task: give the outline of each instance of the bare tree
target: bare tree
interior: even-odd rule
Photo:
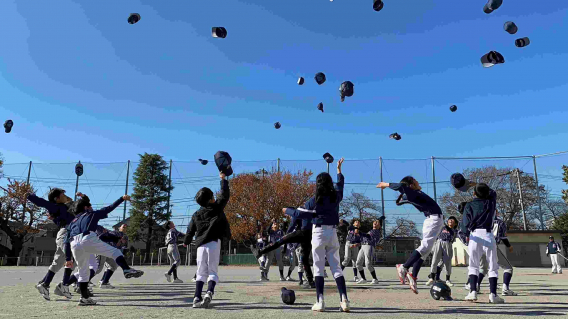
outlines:
[[[386,237],[420,237],[421,233],[418,230],[415,222],[405,218],[396,218],[396,225],[390,230],[390,234]]]

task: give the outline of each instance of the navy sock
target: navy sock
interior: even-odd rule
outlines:
[[[131,268],[127,265],[127,263],[125,259],[124,256],[121,255],[115,260],[118,265],[124,270],[127,270]]]
[[[302,281],[303,281],[303,272],[298,272],[299,280]]]
[[[316,291],[316,299],[317,297],[319,302],[319,297],[320,295],[323,296],[324,288],[324,277],[322,276],[317,276],[315,277]]]
[[[450,281],[450,275],[446,275],[446,281]]]
[[[373,279],[378,280],[376,276],[376,272],[374,271],[372,271],[371,274]]]
[[[94,269],[90,269],[90,271],[89,282],[95,275],[95,271]]]
[[[421,258],[421,254],[416,250],[415,250],[403,266],[406,269],[408,269],[414,265],[416,261],[420,259]]]
[[[483,280],[485,275],[481,273],[480,273],[478,277],[477,285],[478,284],[480,286]]]
[[[207,293],[208,292],[214,293],[215,285],[216,287],[216,282],[214,280],[210,280],[208,283]]]
[[[108,269],[103,275],[103,276],[102,280],[101,280],[103,284],[105,284],[109,283],[110,277],[112,276],[113,272],[112,270]]]
[[[202,281],[196,281],[196,285],[194,299],[197,298],[199,300],[201,300],[202,288],[203,290],[204,282]]]
[[[436,279],[437,275],[436,273],[431,273],[429,276],[430,279],[435,280],[440,280],[438,279],[437,277]]]
[[[63,280],[63,284],[67,286],[69,285],[69,283],[71,276],[73,270],[70,268],[65,268],[64,271]]]
[[[494,294],[496,294],[497,286],[497,282],[498,278],[496,277],[491,277],[489,278],[490,288],[490,292]]]
[[[442,271],[442,268],[441,267],[437,267],[436,277],[435,278],[436,280],[440,280],[440,276]]]
[[[507,272],[506,271],[503,275],[503,282],[507,289],[509,288],[509,285],[512,278],[512,274]]]
[[[470,279],[468,275],[468,279],[466,284],[468,284],[469,285],[471,280]]]
[[[418,279],[418,275],[421,267],[424,261],[424,260],[420,258],[413,264],[412,269],[413,267],[412,272],[413,277],[417,280]]]
[[[364,270],[359,271],[360,274],[362,279],[365,280],[366,280],[366,276],[365,275]]]
[[[88,283],[89,282],[81,282],[79,283],[78,283],[80,290],[81,293],[81,297],[85,299],[89,298]]]
[[[78,282],[78,281],[75,275],[71,275],[69,281],[68,280],[68,285],[70,285],[74,283]]]
[[[470,287],[470,291],[478,291],[476,290],[477,284],[478,276],[474,275],[470,275],[469,278]]]
[[[346,299],[347,297],[347,295],[346,284],[344,276],[341,276],[335,279],[339,293],[340,297],[341,302],[344,295]],[[323,293],[323,286],[322,288],[322,295]]]
[[[351,268],[353,269],[354,277],[357,277],[358,276],[357,269],[358,268]]]
[[[167,273],[169,275],[171,275],[176,267],[176,264],[173,264],[170,268]]]
[[[177,270],[177,266],[173,271],[173,275],[174,279],[178,279]]]
[[[193,279],[196,279],[197,274],[195,272]]]
[[[294,268],[290,267],[289,266],[288,273],[287,277],[290,277],[292,273],[293,269]]]
[[[341,265],[341,270],[343,271],[345,268],[345,266]]]
[[[44,278],[43,283],[44,286],[48,287],[53,279],[55,273],[50,270],[49,270]]]
[[[279,269],[280,275],[282,277],[284,277],[283,272],[285,271],[283,269]]]

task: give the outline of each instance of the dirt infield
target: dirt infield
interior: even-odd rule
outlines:
[[[179,274],[184,284],[168,284],[163,274],[167,267],[142,267],[146,274],[141,278],[126,280],[118,271],[111,281],[117,288],[113,290],[94,289],[97,306],[77,307],[78,295],[74,293],[72,301],[52,294],[55,286],[61,279],[62,273],[57,274],[51,285],[51,301],[45,301],[33,286],[45,275],[48,267],[0,267],[0,317],[15,318],[200,318],[302,318],[316,316],[323,318],[336,318],[348,316],[364,317],[411,318],[416,316],[434,318],[478,317],[482,315],[489,315],[493,318],[520,316],[540,317],[565,317],[568,309],[568,274],[551,275],[549,269],[517,268],[511,286],[520,296],[505,297],[506,305],[488,305],[488,281],[484,281],[478,303],[474,304],[462,301],[466,294],[463,287],[466,279],[466,268],[454,268],[452,278],[455,285],[451,290],[455,301],[435,301],[430,297],[429,290],[424,285],[428,269],[424,268],[420,280],[419,295],[413,294],[407,286],[399,285],[394,268],[376,268],[380,285],[358,285],[353,282],[353,274],[350,268],[345,269],[352,309],[350,314],[340,313],[337,289],[332,279],[326,279],[326,313],[312,313],[310,309],[315,299],[315,290],[300,289],[295,282],[279,282],[277,268],[271,269],[270,282],[259,282],[259,268],[247,267],[220,267],[220,282],[217,286],[212,309],[191,309],[195,284],[190,281],[196,269],[192,267],[180,267]],[[296,290],[297,299],[295,305],[287,306],[280,301],[280,287]],[[297,280],[297,272],[292,275]],[[100,275],[92,281],[100,280]]]

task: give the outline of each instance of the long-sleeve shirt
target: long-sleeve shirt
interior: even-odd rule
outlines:
[[[347,241],[353,244],[361,243],[361,234],[355,234],[355,232],[356,231],[353,230],[349,231],[347,237]]]
[[[169,230],[166,236],[165,243],[167,245],[174,244],[172,245],[177,245],[179,236],[184,236],[186,235],[180,232],[175,228],[173,228]]]
[[[280,240],[284,235],[284,231],[280,229],[274,231],[270,225],[266,231],[267,235],[268,233],[269,239],[268,237],[269,242],[273,244]]]
[[[399,204],[411,204],[417,209],[421,212],[427,217],[431,215],[437,215],[442,216],[442,212],[438,204],[429,196],[425,193],[421,191],[412,189],[400,183],[389,183],[389,188],[398,191],[402,194],[402,198]]]
[[[477,229],[484,229],[488,232],[491,232],[493,228],[493,224],[495,217],[496,201],[497,195],[495,191],[491,189],[488,199],[483,199],[477,198],[466,204],[464,208],[463,219],[461,225],[461,230],[468,236]]]
[[[457,230],[455,230],[446,225],[442,228],[442,229],[441,233],[440,233],[438,238],[442,241],[453,243],[455,239],[457,234]]]
[[[71,260],[71,251],[70,244],[71,238],[80,234],[86,235],[91,232],[96,232],[98,225],[99,220],[106,219],[110,213],[120,205],[125,200],[121,197],[111,205],[95,211],[87,211],[80,214],[74,219],[68,227],[68,233],[65,242],[66,261]]]
[[[372,230],[367,233],[368,234],[362,233],[360,237],[362,246],[363,245],[369,245],[373,247],[377,245],[380,241],[382,234],[381,230],[379,229],[372,229]]]
[[[549,254],[557,254],[561,247],[559,243],[552,241],[554,242],[549,242],[547,245],[547,249],[546,253]]]
[[[507,237],[507,228],[506,224],[503,220],[499,218],[495,218],[494,224],[493,227],[493,233],[497,244],[503,243],[507,247],[511,247],[511,245]]]
[[[69,207],[71,206],[73,202],[70,202],[66,204],[58,204],[52,203],[44,199],[39,197],[34,194],[29,194],[27,199],[35,205],[44,208],[48,211],[49,215],[53,217],[53,222],[61,228],[65,227],[76,217],[68,212]]]

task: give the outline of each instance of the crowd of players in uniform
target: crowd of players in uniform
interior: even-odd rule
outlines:
[[[315,195],[300,208],[287,207],[282,210],[291,220],[286,231],[282,230],[277,222],[273,222],[267,230],[258,234],[256,246],[251,247],[260,264],[260,281],[267,281],[270,267],[275,258],[279,269],[281,281],[293,281],[292,273],[297,263],[300,286],[316,289],[316,301],[311,310],[325,311],[324,278],[328,276],[325,267],[327,261],[339,292],[340,311],[349,312],[350,307],[343,270],[351,263],[355,283],[366,284],[365,267],[371,273],[373,285],[379,283],[373,265],[373,250],[380,244],[383,218],[373,221],[373,229],[366,233],[360,232],[360,221],[354,220],[351,225],[339,218],[339,205],[343,198],[344,179],[341,159],[337,164],[336,184],[328,172],[317,175]],[[486,184],[469,182],[459,174],[453,174],[451,183],[461,192],[473,188],[474,200],[460,204],[458,208],[463,217],[461,223],[454,217],[448,218],[445,224],[441,209],[435,201],[422,191],[418,181],[408,175],[398,183],[378,183],[377,188],[389,188],[399,193],[396,205],[410,204],[425,215],[421,244],[404,264],[396,265],[396,271],[401,284],[408,284],[412,291],[417,294],[417,278],[424,260],[432,253],[428,287],[440,281],[441,271],[446,268],[446,286],[453,286],[451,275],[452,244],[458,237],[468,247],[469,267],[466,288],[469,292],[464,300],[477,301],[482,279],[487,276],[490,284],[489,303],[505,303],[497,293],[498,268],[504,268],[501,296],[516,296],[509,286],[513,275],[513,268],[498,245],[502,244],[512,251],[512,247],[506,236],[506,225],[497,215],[496,207],[497,193]],[[99,285],[100,289],[113,289],[109,279],[120,266],[126,278],[139,278],[144,272],[128,267],[122,251],[127,245],[128,239],[124,232],[127,226],[123,224],[118,231],[109,231],[98,225],[99,220],[107,218],[108,214],[130,197],[125,194],[110,206],[94,211],[87,196],[77,192],[78,200],[72,201],[61,188],[51,189],[47,201],[31,193],[26,197],[29,201],[48,210],[49,218],[60,227],[56,240],[57,250],[53,262],[45,276],[35,287],[46,300],[50,300],[49,288],[55,274],[64,267],[63,280],[55,287],[54,294],[71,299],[70,286],[74,284],[81,297],[78,305],[95,305],[90,280],[106,268]],[[193,215],[186,234],[179,232],[172,221],[167,223],[168,232],[166,237],[167,251],[171,267],[165,275],[168,282],[181,283],[177,271],[180,261],[177,238],[185,237],[183,243],[186,247],[193,242],[197,247],[197,270],[193,280],[196,285],[193,308],[207,308],[212,301],[217,283],[221,241],[231,239],[231,231],[224,210],[230,198],[229,183],[224,172],[220,172],[221,192],[216,198],[210,188],[201,188],[195,198],[200,207]],[[562,273],[556,257],[561,247],[551,236],[547,249],[553,263],[553,273]],[[284,248],[289,256],[290,266],[285,276],[282,258]],[[343,263],[340,263],[340,244],[345,246]],[[310,265],[310,255],[313,260],[313,273]],[[205,282],[207,287],[203,296]]]

